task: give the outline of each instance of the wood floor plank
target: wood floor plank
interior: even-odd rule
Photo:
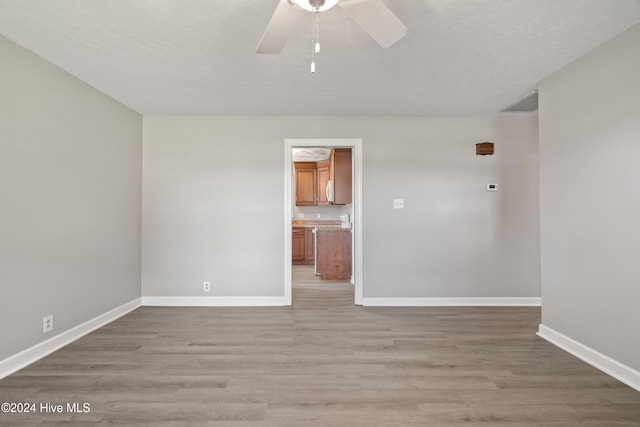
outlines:
[[[293,307],[142,307],[0,381],[0,401],[65,404],[69,402],[89,402],[89,413],[35,414],[0,414],[0,426],[86,425],[235,427],[274,426],[409,426],[452,427],[476,425],[484,427],[640,427],[640,394],[536,336],[541,310],[533,307],[355,307],[353,286],[348,283],[320,281],[309,266],[293,266]]]

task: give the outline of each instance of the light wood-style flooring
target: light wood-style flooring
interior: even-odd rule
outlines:
[[[308,266],[294,266],[294,306],[290,307],[240,308],[178,308],[142,307],[30,366],[0,381],[0,402],[28,402],[62,404],[88,401],[91,412],[72,414],[0,414],[0,426],[76,425],[171,426],[356,426],[607,427],[640,426],[640,394],[534,335],[541,318],[539,308],[375,308],[353,306],[353,287],[347,283],[318,281]]]

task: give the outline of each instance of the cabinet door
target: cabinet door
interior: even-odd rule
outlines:
[[[312,264],[315,259],[315,245],[313,229],[314,228],[308,227],[305,230],[305,260],[308,264]]]
[[[336,148],[334,152],[334,165],[333,169],[334,175],[334,204],[339,205],[349,204],[352,203],[352,156],[350,148]]]
[[[304,261],[305,253],[305,241],[304,228],[300,227],[292,227],[292,263],[301,263]]]
[[[296,193],[296,206],[313,206],[317,205],[317,173],[314,162],[313,164],[313,168],[307,168],[305,164],[296,163],[295,177]]]
[[[328,160],[317,162],[317,173],[318,187],[317,191],[318,195],[318,206],[328,206],[331,204],[328,199],[326,191],[328,183],[330,179],[331,168],[330,170],[330,161]]]
[[[352,235],[350,230],[332,230],[330,231],[321,229],[317,234],[317,270],[321,277],[321,280],[350,280],[352,275],[352,270],[351,266],[352,260],[352,255],[351,251],[352,245]]]

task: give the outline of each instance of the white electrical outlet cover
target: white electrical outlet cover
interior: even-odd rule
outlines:
[[[43,318],[43,333],[47,333],[53,330],[54,325],[53,324],[53,315],[48,315]]]
[[[486,190],[494,192],[499,190],[499,185],[494,183],[490,183],[486,185]]]
[[[396,209],[403,209],[404,207],[404,200],[402,199],[394,199],[393,202],[393,208]]]

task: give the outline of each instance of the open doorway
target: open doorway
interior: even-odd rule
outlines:
[[[315,275],[319,261],[323,265],[321,260],[304,259],[304,242],[301,247],[292,232],[305,233],[305,227],[296,230],[295,223],[308,225],[314,223],[331,225],[332,221],[340,233],[328,232],[328,230],[318,231],[317,235],[307,236],[311,241],[305,244],[316,244],[345,236],[344,231],[348,231],[351,236],[350,241],[351,246],[350,250],[351,260],[350,270],[354,291],[354,303],[358,305],[362,304],[362,232],[361,173],[362,139],[351,139],[315,138],[313,139],[285,139],[284,156],[285,167],[284,186],[285,191],[284,214],[284,295],[290,305],[292,301],[293,271],[292,259],[302,260],[298,265],[311,265],[311,267],[296,267],[296,280],[317,280]],[[337,210],[323,210],[319,207],[312,208],[314,202],[317,206],[318,200],[310,200],[307,206],[296,202],[294,190],[296,178],[293,163],[293,148],[325,150],[332,153],[349,152],[351,167],[352,184],[350,189],[351,203],[339,209],[340,204],[336,205]],[[319,196],[321,205],[330,206],[326,199],[331,197],[328,192]],[[316,187],[318,178],[317,163],[305,165],[316,168],[313,175],[317,181],[309,187]],[[322,249],[314,248],[313,254],[327,253]],[[349,228],[338,229],[349,222]],[[336,248],[328,252],[335,256]],[[327,222],[323,222],[323,212],[326,213],[325,218]],[[331,281],[330,275],[324,275]],[[297,192],[299,197],[304,193]],[[303,182],[298,185],[308,185]]]

